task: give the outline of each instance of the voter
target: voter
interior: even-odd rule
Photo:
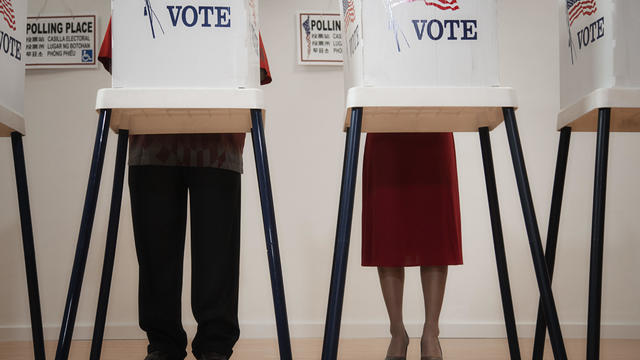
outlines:
[[[382,291],[390,321],[391,340],[387,355],[392,359],[404,358],[409,341],[402,318],[402,305],[405,267],[419,267],[426,313],[421,342],[422,356],[432,359],[440,359],[442,355],[438,340],[439,330],[439,317],[444,295],[448,265],[462,265],[461,226],[454,140],[452,133],[396,133],[392,134],[367,134],[363,169],[362,266],[377,266]]]
[[[149,342],[147,360],[182,360],[186,355],[187,337],[181,322],[181,303],[184,244],[187,214],[187,199],[189,199],[191,221],[192,295],[192,310],[199,327],[191,346],[197,360],[211,360],[228,359],[239,337],[238,312],[240,233],[241,174],[243,170],[242,155],[246,134],[183,134],[178,135],[136,135],[130,137],[129,168],[129,183],[134,233],[139,269],[139,325],[146,332]],[[98,58],[110,71],[111,59],[111,28],[110,24]],[[266,56],[260,40],[261,56],[261,84],[268,84],[271,80]]]

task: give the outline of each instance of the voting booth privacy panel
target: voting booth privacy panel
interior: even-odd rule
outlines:
[[[258,0],[217,1],[205,0],[176,1],[172,0],[148,0],[144,1],[112,0],[113,30],[113,87],[210,88],[257,88],[259,84],[259,35]]]
[[[499,88],[497,25],[496,0],[438,0],[434,1],[414,0],[342,0],[342,14],[344,18],[345,60],[345,87],[347,91],[347,107],[351,108],[362,103],[361,98],[375,96],[370,89],[411,88],[411,92],[406,92],[397,98],[393,107],[382,104],[367,104],[364,113],[363,132],[409,131],[477,131],[478,127],[488,126],[491,130],[502,121],[500,106],[515,106],[515,94],[509,89]],[[423,102],[430,98],[435,106],[429,110],[412,106],[412,102]],[[430,118],[429,124],[421,125],[414,120]],[[346,111],[345,126],[349,126],[350,111]],[[457,93],[447,92],[445,88],[456,88]],[[393,119],[405,118],[401,124]],[[465,93],[459,90],[463,88],[471,89]],[[489,104],[497,105],[490,108]]]
[[[422,1],[408,0],[343,0],[343,12],[346,34],[345,78],[347,88],[362,86],[395,87],[454,86],[499,86],[498,73],[497,17],[495,0]]]
[[[0,2],[0,72],[1,76],[0,85],[0,136],[9,136],[11,132],[16,131],[24,134],[25,130],[23,121],[24,103],[24,79],[25,75],[24,58],[24,48],[26,33],[26,16],[27,6],[26,1],[4,0]]]
[[[634,90],[640,89],[640,44],[637,37],[640,32],[640,2],[635,0],[562,0],[558,2],[559,10],[560,95],[561,111],[558,123],[559,129],[570,123],[574,131],[595,131],[597,122],[595,109],[601,107],[621,108],[613,110],[612,131],[637,131],[639,127],[631,124],[640,125],[640,119],[636,113],[635,120],[632,112],[624,117],[625,108],[632,106],[634,102],[640,101],[640,97]],[[618,110],[623,116],[616,117]],[[619,120],[627,122],[626,127]],[[640,107],[640,103],[635,103],[635,107]]]
[[[263,108],[262,93],[258,88],[260,83],[259,0],[237,0],[227,1],[193,0],[184,1],[154,0],[137,1],[112,0],[113,89],[101,90],[98,94],[97,109],[113,108],[111,126],[113,130],[127,129],[133,134],[210,133],[234,133],[251,131],[251,121],[248,109]]]

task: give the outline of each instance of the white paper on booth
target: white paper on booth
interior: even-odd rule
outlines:
[[[182,1],[168,0],[112,0],[113,24],[113,87],[177,87],[200,88],[255,88],[259,86],[259,23],[258,0],[186,0]]]

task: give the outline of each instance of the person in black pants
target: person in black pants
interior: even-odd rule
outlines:
[[[198,360],[225,360],[229,358],[239,337],[238,313],[241,180],[245,134],[181,134],[177,135],[130,135],[129,158],[129,183],[134,233],[139,269],[139,325],[146,332],[149,342],[147,360],[183,360],[186,356],[187,337],[181,323],[181,300],[188,197],[190,203],[192,264],[192,310],[198,325],[197,333],[192,343],[192,350]],[[98,58],[111,73],[112,41],[110,22]],[[266,53],[259,37],[261,85],[267,85],[272,81]]]
[[[187,338],[181,322],[181,301],[184,247],[187,213],[187,196],[189,196],[191,220],[192,291],[192,310],[198,325],[197,334],[192,344],[194,354],[199,359],[225,359],[229,357],[240,333],[238,323],[238,286],[239,274],[241,175],[237,172],[214,168],[166,166],[130,166],[129,171],[129,181],[135,240],[139,266],[139,325],[147,334],[149,340],[148,359],[183,359],[186,355]]]

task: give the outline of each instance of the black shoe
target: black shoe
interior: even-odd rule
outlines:
[[[158,351],[153,351],[147,355],[144,360],[175,360],[178,358],[173,357],[170,355],[164,352]]]
[[[212,352],[208,352],[210,353],[206,353],[200,354],[197,358],[197,360],[228,360],[229,358],[227,356]]]

